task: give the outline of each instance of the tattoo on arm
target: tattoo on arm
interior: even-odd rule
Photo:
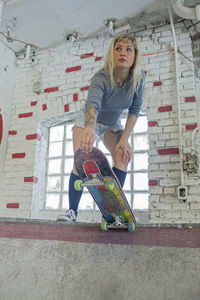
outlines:
[[[92,127],[94,128],[96,122],[97,112],[96,108],[92,107],[85,113],[85,127]]]

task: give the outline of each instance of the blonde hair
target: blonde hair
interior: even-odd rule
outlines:
[[[103,70],[104,68],[107,72],[109,76],[111,85],[113,89],[117,86],[116,85],[114,78],[114,66],[115,68],[113,54],[115,44],[118,42],[123,41],[127,42],[129,41],[133,44],[135,51],[135,57],[134,62],[131,68],[130,69],[130,74],[132,71],[132,80],[131,84],[132,90],[133,92],[138,89],[140,83],[142,78],[142,73],[140,59],[140,54],[139,52],[137,40],[131,34],[123,33],[114,38],[111,43],[108,50],[106,55]]]

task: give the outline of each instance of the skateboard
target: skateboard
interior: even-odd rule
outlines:
[[[75,190],[79,191],[86,187],[92,196],[95,202],[99,208],[103,216],[101,224],[101,229],[106,231],[110,228],[122,228],[126,229],[131,232],[135,231],[136,224],[136,220],[120,184],[109,163],[106,157],[100,149],[93,147],[92,151],[88,153],[83,152],[81,149],[78,149],[75,154],[74,160],[75,166],[79,176],[81,179],[75,181],[74,186]]]

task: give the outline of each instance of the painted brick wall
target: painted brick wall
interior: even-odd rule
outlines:
[[[11,111],[11,106],[13,91],[15,76],[15,68],[14,64],[15,60],[15,56],[13,52],[9,49],[0,41],[0,199],[2,199],[2,191],[4,187],[3,181],[5,173],[4,172],[4,163],[6,154],[6,150],[7,140],[9,128]],[[3,206],[0,202],[0,208]]]
[[[154,56],[148,57],[147,75],[147,85],[146,92],[149,91],[147,108],[149,140],[149,178],[150,204],[149,208],[150,216],[150,221],[154,223],[181,223],[200,222],[199,211],[200,206],[199,197],[200,190],[198,186],[200,182],[199,176],[194,176],[184,173],[185,183],[188,188],[188,195],[187,202],[180,201],[177,196],[177,189],[181,182],[179,150],[178,108],[176,94],[175,71],[175,63],[172,51]],[[180,87],[182,130],[183,155],[191,152],[191,144],[192,130],[197,126],[197,106],[195,94],[194,75],[194,65],[181,55],[178,58],[179,65]],[[188,32],[183,28],[183,24],[178,24],[176,28],[177,41],[178,47],[189,59],[193,60],[192,46],[190,37]],[[158,39],[160,47],[160,51],[168,49],[173,46],[171,32],[167,27],[163,27],[156,33],[151,35]],[[154,41],[154,46],[158,44]]]
[[[30,217],[33,187],[40,182],[40,175],[35,176],[36,145],[42,141],[43,137],[41,132],[37,132],[38,122],[82,107],[86,98],[90,80],[92,76],[103,64],[102,57],[106,51],[110,40],[105,37],[71,45],[67,44],[55,49],[51,52],[42,52],[37,55],[35,62],[31,65],[26,65],[19,59],[13,100],[11,122],[9,132],[8,147],[5,166],[6,172],[6,190],[4,194],[4,209],[0,213],[4,216]],[[177,188],[180,184],[180,177],[178,129],[174,55],[172,51],[173,45],[170,26],[166,25],[153,29],[144,30],[136,34],[142,53],[142,64],[147,76],[144,105],[147,109],[149,140],[149,181],[150,201],[149,212],[150,222],[157,223],[184,223],[200,221],[200,192],[199,185],[200,181],[199,177],[185,176],[189,192],[188,201],[184,203],[179,201],[177,195]],[[194,89],[194,72],[193,65],[179,54],[182,128],[183,138],[183,152],[188,154],[191,150],[191,142],[192,130],[188,130],[188,126],[193,126],[197,123],[195,90]],[[187,57],[193,59],[190,36],[183,23],[176,25],[177,40],[178,46]],[[37,81],[41,81],[41,94],[33,93],[33,86]],[[187,101],[191,98],[195,101]]]

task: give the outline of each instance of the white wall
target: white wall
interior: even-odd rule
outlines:
[[[39,122],[81,107],[86,99],[89,80],[92,76],[103,64],[103,57],[111,38],[105,37],[76,43],[74,45],[66,44],[49,52],[38,52],[35,62],[31,64],[25,64],[19,59],[18,64],[12,108],[10,131],[16,131],[16,135],[9,135],[5,168],[6,172],[6,189],[4,193],[1,216],[30,217],[33,187],[41,182],[40,174],[36,173],[36,144],[42,143],[44,137],[38,127]],[[188,197],[186,202],[179,201],[177,194],[177,188],[180,184],[180,169],[178,149],[179,145],[178,134],[176,87],[175,82],[175,63],[173,50],[173,41],[170,26],[165,26],[141,31],[136,34],[142,53],[142,65],[147,74],[144,105],[147,109],[149,124],[149,138],[150,148],[149,152],[150,222],[157,223],[184,223],[200,221],[200,190],[199,186],[200,178],[195,174],[184,174],[188,192]],[[191,143],[192,129],[197,125],[196,100],[194,85],[194,71],[193,64],[179,54],[182,129],[183,143],[183,154],[191,153]],[[188,58],[193,59],[191,39],[183,23],[179,23],[176,27],[177,42],[180,49]],[[39,80],[41,84],[41,94],[33,93],[33,85]]]
[[[9,129],[11,110],[11,105],[15,76],[15,54],[6,46],[0,41],[0,111],[1,117],[3,121],[3,133],[1,127],[0,129],[2,137],[0,145],[0,199],[2,193],[3,185],[4,165],[6,153],[6,149],[8,133]]]

